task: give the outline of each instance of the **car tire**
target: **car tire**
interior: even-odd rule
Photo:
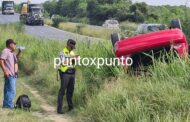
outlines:
[[[26,19],[25,23],[26,25],[30,25],[32,23],[29,23]]]
[[[41,25],[44,26],[44,21],[42,21]]]
[[[182,30],[181,22],[180,19],[174,19],[176,20],[172,20],[170,26],[172,28],[177,28]]]
[[[113,47],[116,45],[114,44],[120,40],[120,36],[119,33],[112,33],[111,35],[111,39]]]

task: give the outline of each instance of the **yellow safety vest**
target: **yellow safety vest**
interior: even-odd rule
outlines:
[[[75,53],[72,51],[69,52],[69,51],[66,46],[63,50],[64,56],[66,57],[70,57],[75,56]],[[60,67],[61,72],[65,72],[70,68],[75,68],[75,66],[71,65],[66,65],[66,66],[62,64]]]

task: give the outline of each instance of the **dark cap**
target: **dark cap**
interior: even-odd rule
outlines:
[[[67,45],[74,49],[75,49],[76,41],[72,39],[69,39],[67,43]]]
[[[13,43],[14,44],[16,45],[16,43],[13,39],[9,39],[6,41],[6,45],[8,48],[9,45]]]

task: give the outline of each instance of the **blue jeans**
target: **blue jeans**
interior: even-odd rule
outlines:
[[[16,77],[15,76],[11,76],[7,78],[5,78],[4,91],[4,95],[3,108],[8,108],[13,109],[14,108],[14,104],[13,101],[16,94]]]

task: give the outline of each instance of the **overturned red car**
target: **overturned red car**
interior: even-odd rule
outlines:
[[[119,38],[116,34],[112,34],[112,43],[114,47],[114,52],[116,56],[120,58],[120,57],[124,56],[125,57],[131,57],[133,60],[133,67],[138,67],[143,65],[146,66],[150,64],[152,60],[152,58],[144,54],[148,54],[152,55],[153,54],[155,58],[160,56],[161,55],[160,51],[164,50],[167,52],[171,51],[171,49],[175,51],[180,57],[187,57],[188,55],[188,44],[185,36],[181,29],[177,28],[173,28],[159,31],[155,32],[151,32],[146,34],[142,34],[132,37],[119,40]]]

